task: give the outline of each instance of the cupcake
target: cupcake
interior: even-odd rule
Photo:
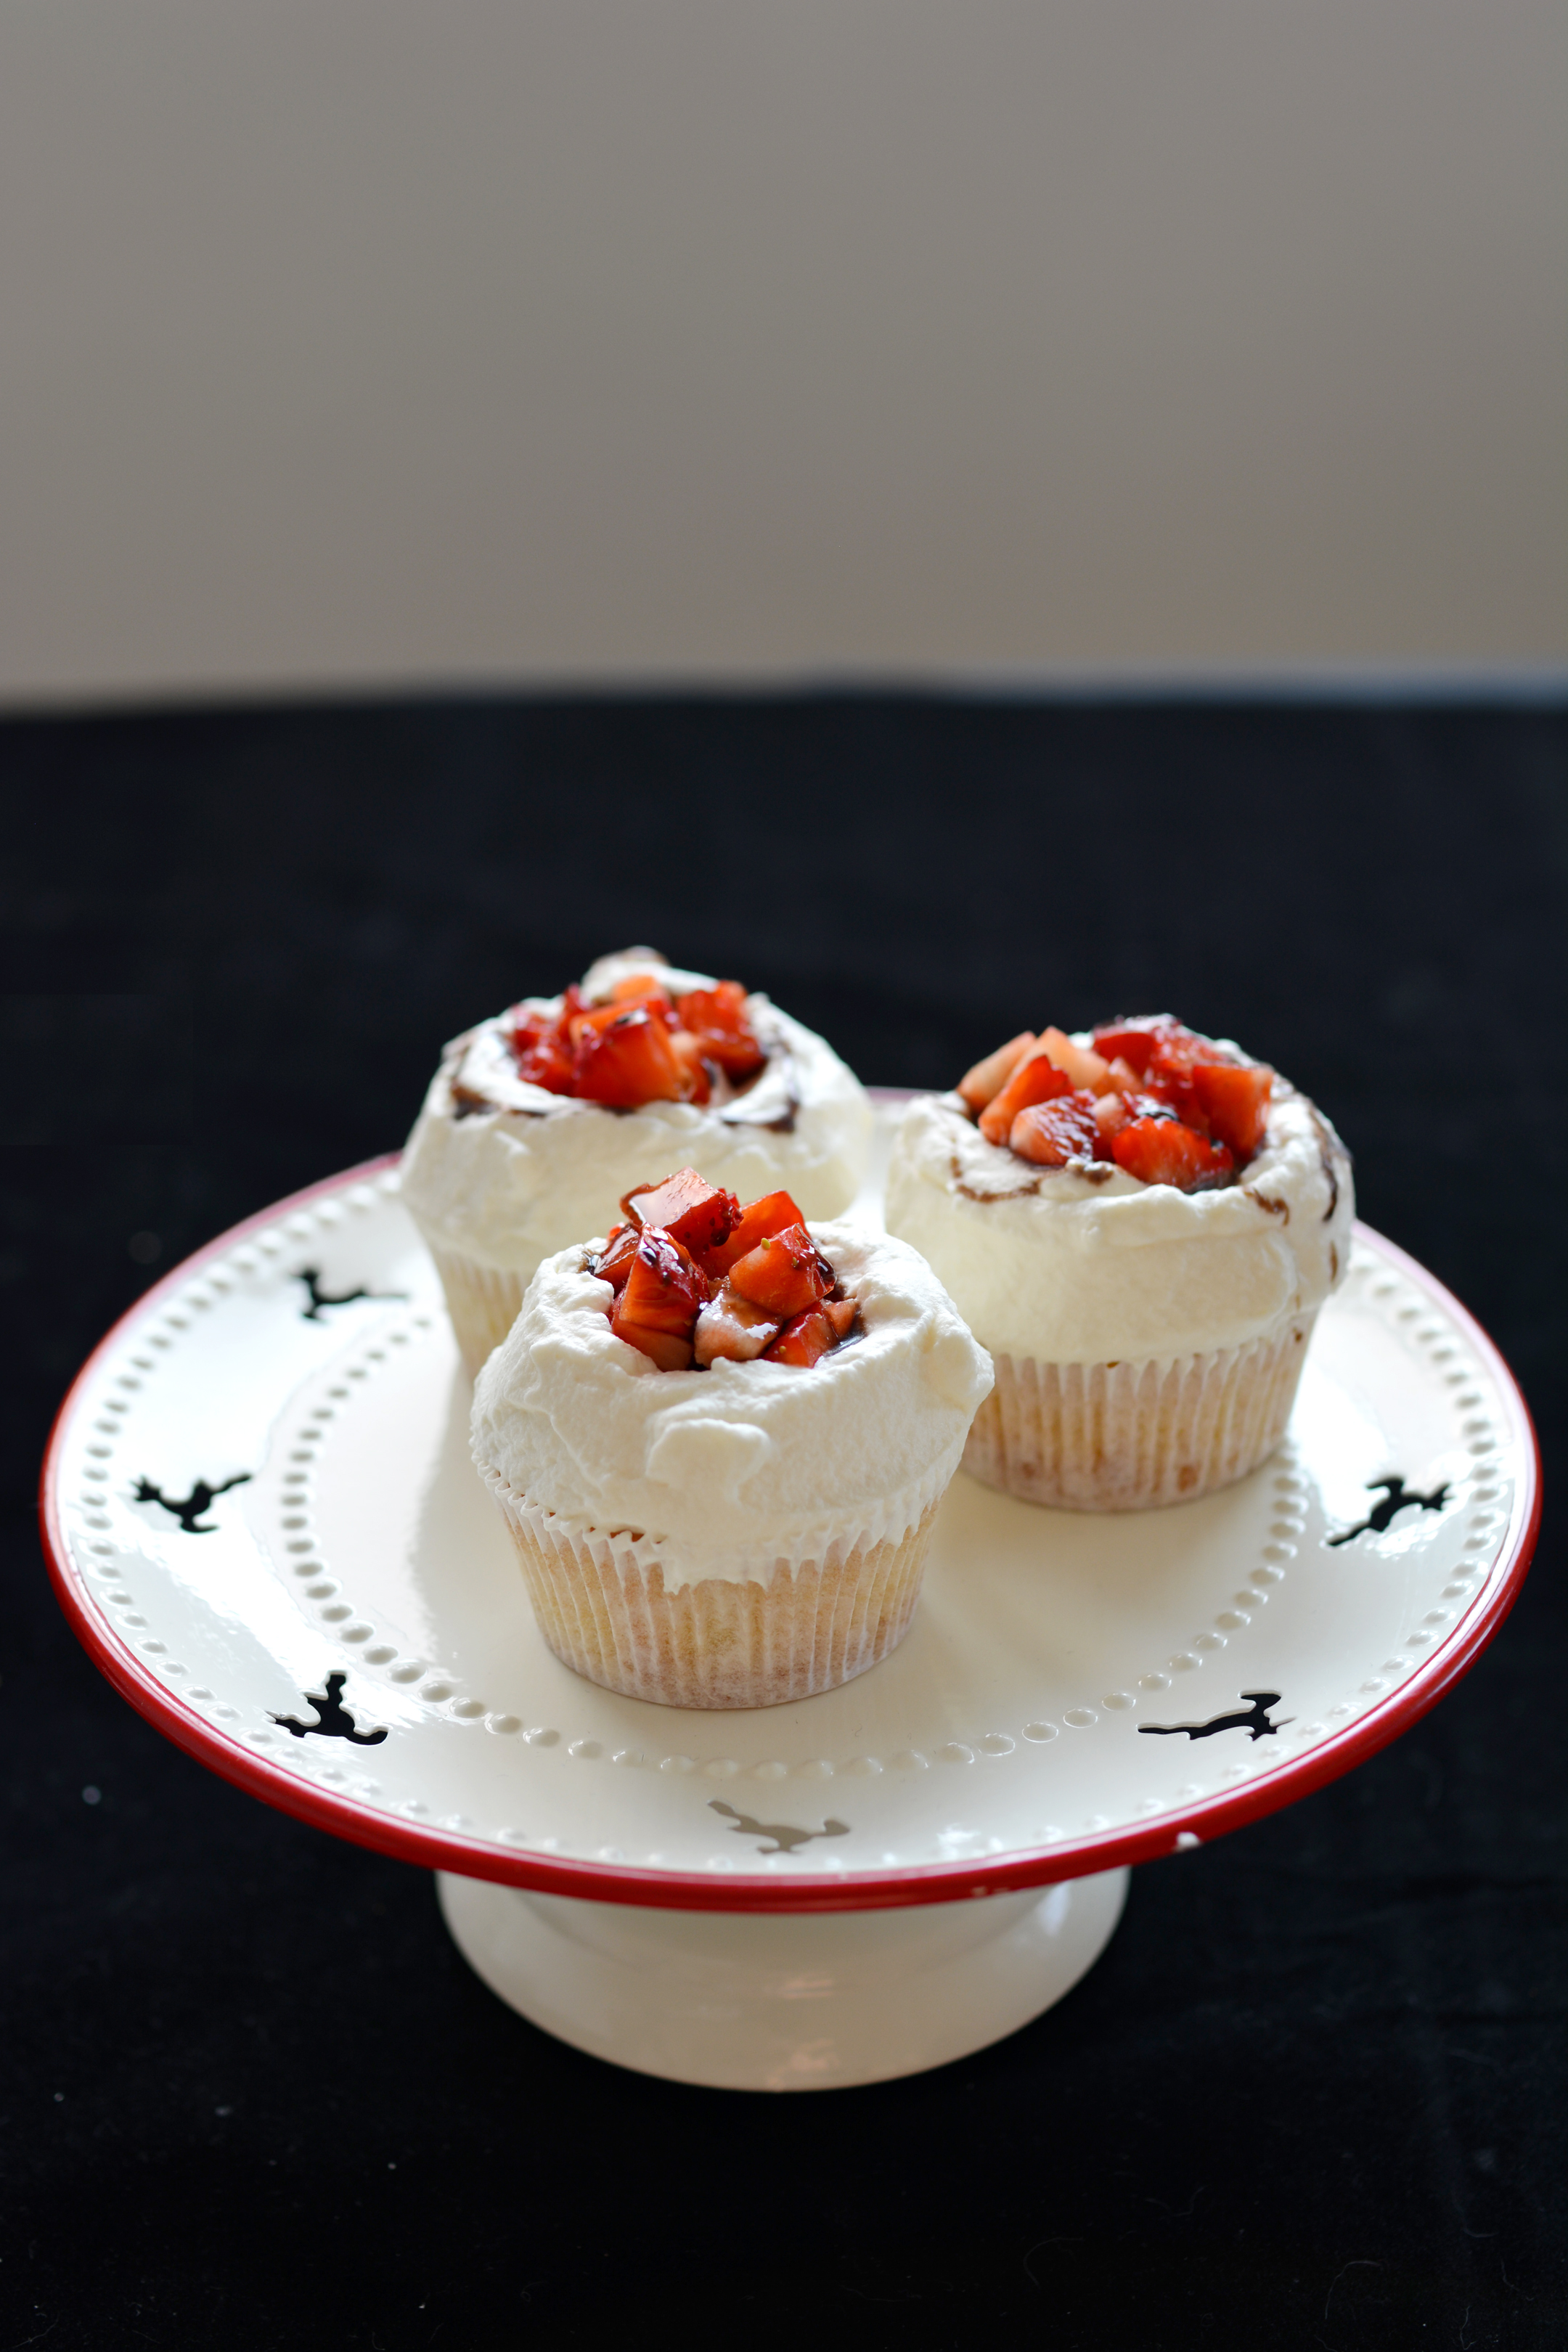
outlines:
[[[626,1189],[680,1160],[743,1195],[787,1186],[810,1216],[835,1216],[852,1202],[867,1171],[872,1115],[860,1084],[822,1039],[739,983],[672,968],[653,950],[633,949],[602,959],[558,999],[527,999],[448,1045],[405,1151],[402,1195],[435,1258],[463,1359],[471,1377],[513,1323],[530,1277],[546,1255],[613,1222]]]
[[[626,1199],[626,1222],[605,1239],[553,1253],[534,1275],[519,1318],[477,1381],[471,1427],[474,1459],[510,1527],[542,1633],[558,1657],[586,1678],[628,1696],[690,1707],[763,1707],[833,1688],[873,1666],[897,1645],[912,1620],[935,1513],[992,1377],[990,1365],[925,1262],[905,1244],[841,1223],[806,1223],[795,1201],[778,1190],[746,1207],[689,1168]]]
[[[895,1143],[886,1195],[888,1228],[921,1251],[995,1362],[995,1385],[972,1429],[963,1465],[981,1480],[1033,1502],[1084,1510],[1131,1510],[1190,1498],[1243,1477],[1277,1446],[1288,1421],[1316,1313],[1347,1267],[1353,1206],[1350,1158],[1326,1118],[1291,1086],[1227,1041],[1211,1041],[1161,1014],[1078,1034],[1025,1032],[975,1066],[952,1094],[911,1102]]]

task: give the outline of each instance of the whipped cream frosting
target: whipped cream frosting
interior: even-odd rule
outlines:
[[[969,1425],[994,1382],[991,1365],[928,1265],[907,1244],[844,1223],[812,1223],[812,1235],[858,1306],[863,1333],[807,1369],[722,1360],[708,1370],[664,1371],[610,1331],[611,1286],[583,1268],[593,1241],[553,1253],[536,1273],[515,1326],[479,1376],[471,1422],[472,1454],[482,1474],[577,1530],[636,1534],[639,1555],[659,1560],[667,1591],[708,1579],[767,1580],[777,1561],[820,1558],[826,1546],[902,1536],[943,1489],[956,1468]]]
[[[756,1079],[731,1099],[704,1106],[660,1101],[626,1112],[558,1095],[520,1079],[504,1014],[483,1023],[448,1045],[405,1151],[401,1195],[428,1240],[496,1269],[530,1276],[543,1257],[594,1228],[603,1233],[618,1219],[621,1196],[686,1164],[747,1201],[780,1188],[789,1190],[807,1217],[837,1215],[859,1190],[869,1153],[872,1115],[862,1087],[825,1041],[756,993],[747,997],[748,1015],[769,1061]],[[651,950],[630,950],[595,963],[582,983],[588,1003],[606,1002],[617,979],[650,971],[675,992],[716,985],[711,976],[670,968]]]
[[[1061,1169],[1037,1168],[984,1138],[956,1095],[918,1097],[909,1107],[894,1145],[887,1189],[887,1226],[923,1253],[981,1341],[995,1353],[1061,1364],[1172,1360],[1275,1336],[1293,1318],[1316,1311],[1347,1270],[1354,1205],[1350,1158],[1327,1119],[1306,1098],[1276,1076],[1263,1144],[1234,1187],[1187,1194],[1165,1185],[1147,1185],[1111,1164],[1077,1162]]]

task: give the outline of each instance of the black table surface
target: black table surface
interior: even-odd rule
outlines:
[[[843,2327],[871,2346],[1473,2347],[1568,2343],[1563,2106],[1564,1624],[1552,1517],[1516,1612],[1465,1683],[1405,1738],[1334,1786],[1207,1850],[1138,1872],[1122,1928],[1082,1985],[1020,2034],[942,2071],[873,2088],[773,2099],[677,2086],[603,2065],[533,2030],[472,1977],[440,1926],[429,1877],[268,1811],[167,1746],[89,1666],[51,1599],[31,1512],[38,1454],[68,1377],[112,1317],[183,1254],[282,1193],[401,1141],[445,1037],[630,939],[772,991],[876,1083],[938,1086],[1016,1028],[1163,1005],[1273,1060],[1328,1109],[1355,1152],[1361,1213],[1449,1283],[1504,1348],[1542,1424],[1549,1486],[1561,1448],[1568,717],[1554,706],[816,697],[457,699],[22,719],[0,724],[5,805],[5,2025],[0,2051],[0,2347],[462,2347],[685,2334],[784,2343]]]

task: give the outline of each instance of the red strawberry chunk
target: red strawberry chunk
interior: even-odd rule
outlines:
[[[740,1223],[742,1211],[735,1194],[710,1183],[689,1166],[656,1184],[635,1187],[623,1200],[621,1205],[630,1223],[638,1229],[658,1228],[667,1232],[701,1264],[707,1253],[721,1247]]]
[[[1006,1138],[1013,1152],[1041,1166],[1063,1166],[1071,1159],[1094,1159],[1099,1152],[1100,1132],[1095,1115],[1096,1097],[1087,1090],[1079,1090],[1024,1108],[1016,1118]]]
[[[729,1279],[736,1293],[784,1321],[818,1304],[832,1285],[832,1278],[804,1224],[795,1224],[765,1239],[729,1267]]]
[[[663,1014],[671,1026],[674,1023],[673,1004],[668,991],[653,974],[645,972],[627,975],[615,982],[610,992],[610,1002],[616,1005],[641,1003]]]
[[[1046,1054],[1037,1049],[1018,1064],[1010,1077],[979,1116],[979,1127],[988,1141],[1005,1145],[1017,1113],[1037,1103],[1073,1092],[1071,1079],[1056,1066]]]
[[[714,1252],[710,1260],[710,1271],[724,1273],[763,1241],[793,1226],[805,1224],[803,1213],[787,1192],[779,1191],[762,1197],[742,1210],[740,1221],[721,1249]]]
[[[570,1095],[574,1091],[574,1059],[569,1045],[558,1034],[552,1034],[532,1045],[518,1055],[519,1076],[523,1080],[556,1094]]]
[[[678,1028],[672,1032],[671,1043],[674,1053],[686,1076],[687,1088],[686,1099],[700,1106],[707,1104],[711,1097],[713,1065],[704,1052],[702,1042],[690,1032]]]
[[[688,1078],[673,1049],[670,1032],[665,1022],[644,1005],[611,1005],[580,1015],[573,1022],[576,1095],[609,1108],[632,1108],[651,1101],[683,1099]]]
[[[1263,1142],[1273,1073],[1263,1066],[1240,1066],[1217,1064],[1198,1066],[1193,1072],[1192,1087],[1214,1139],[1232,1150],[1241,1164],[1251,1159]]]
[[[991,1102],[1037,1041],[1034,1032],[1024,1031],[973,1066],[960,1081],[957,1091],[976,1116]]]
[[[1133,1115],[1123,1094],[1119,1091],[1110,1091],[1096,1098],[1093,1114],[1098,1136],[1097,1155],[1104,1160],[1111,1157],[1110,1146],[1113,1137],[1126,1125]]]
[[[1096,1027],[1094,1034],[1095,1050],[1109,1062],[1120,1055],[1141,1079],[1158,1042],[1172,1030],[1181,1031],[1181,1025],[1163,1014],[1127,1019]]]
[[[780,1319],[769,1316],[736,1293],[727,1280],[698,1317],[694,1339],[696,1363],[704,1369],[718,1360],[752,1360],[764,1352],[780,1332]]]
[[[712,989],[689,991],[674,1000],[679,1024],[698,1040],[702,1055],[719,1065],[731,1080],[744,1079],[761,1068],[766,1057],[751,1024],[744,989],[733,981],[718,982]]]
[[[765,1352],[766,1361],[801,1368],[811,1368],[837,1343],[831,1318],[820,1307],[803,1311],[791,1319]]]
[[[858,1315],[858,1305],[852,1297],[825,1300],[822,1310],[826,1315],[831,1326],[837,1341],[841,1342],[848,1338]]]
[[[1197,1071],[1205,1065],[1227,1063],[1229,1058],[1206,1040],[1186,1034],[1170,1034],[1159,1040],[1145,1066],[1142,1082],[1147,1090],[1173,1106],[1184,1122],[1205,1133],[1209,1123],[1195,1085]]]
[[[618,1292],[626,1282],[636,1256],[638,1236],[637,1228],[630,1223],[614,1227],[608,1237],[605,1249],[592,1263],[590,1270],[600,1279],[606,1281]]]
[[[567,1026],[569,1014],[566,1003],[558,1010],[524,1003],[515,1008],[510,1018],[510,1041],[521,1078],[556,1093],[570,1094],[573,1090],[574,1064]],[[575,999],[575,990],[568,992],[569,998]]]
[[[639,1235],[635,1257],[610,1317],[613,1333],[647,1355],[663,1369],[684,1369],[691,1364],[696,1321],[710,1295],[707,1280],[681,1244],[658,1229],[647,1229]]]
[[[1168,1118],[1135,1117],[1112,1139],[1111,1154],[1118,1167],[1147,1184],[1166,1184],[1188,1192],[1225,1185],[1233,1179],[1234,1162],[1230,1151],[1223,1147],[1216,1149],[1184,1123]]]

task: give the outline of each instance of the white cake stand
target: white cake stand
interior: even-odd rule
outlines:
[[[320,1828],[437,1870],[447,1923],[475,1969],[508,2002],[558,2036],[619,2063],[694,2083],[770,2089],[845,2085],[920,2070],[989,2043],[1048,2007],[1094,1962],[1120,1917],[1131,1864],[1188,1849],[1308,1793],[1395,1738],[1465,1673],[1505,1616],[1525,1572],[1539,1517],[1539,1460],[1523,1400],[1487,1336],[1429,1275],[1363,1228],[1346,1283],[1321,1317],[1285,1446],[1241,1486],[1178,1508],[1109,1518],[1041,1511],[957,1477],[942,1507],[915,1627],[891,1659],[842,1690],[773,1709],[724,1714],[668,1709],[607,1694],[561,1666],[539,1637],[506,1535],[467,1457],[468,1396],[435,1277],[384,1160],[331,1179],[226,1234],[154,1286],[101,1342],[61,1407],[44,1467],[42,1523],[56,1590],[80,1639],[116,1687],[175,1741],[228,1780]]]

